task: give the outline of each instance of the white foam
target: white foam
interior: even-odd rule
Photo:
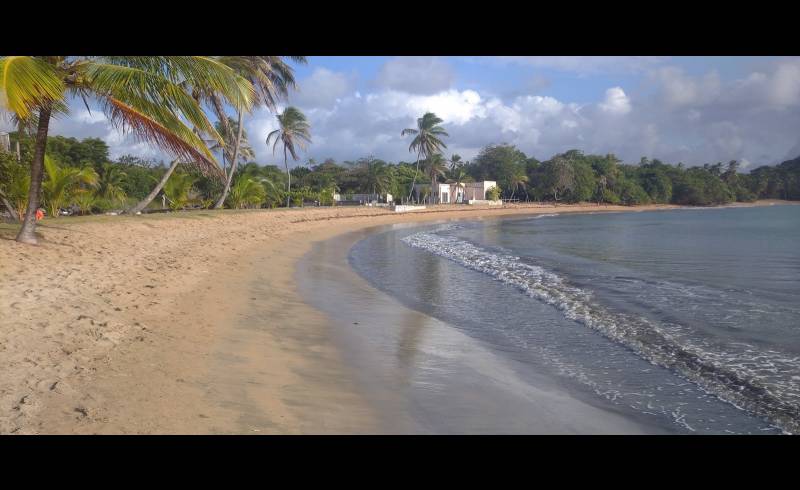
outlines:
[[[519,258],[509,254],[497,254],[451,236],[442,236],[435,232],[419,232],[401,239],[408,245],[439,255],[470,269],[482,272],[560,310],[566,318],[583,324],[628,347],[650,362],[674,370],[683,377],[736,406],[769,418],[786,432],[798,432],[800,428],[800,408],[797,403],[788,403],[788,399],[796,398],[800,390],[796,381],[787,375],[776,379],[771,373],[797,371],[797,365],[781,353],[767,354],[760,352],[742,358],[740,349],[736,354],[711,350],[710,346],[699,343],[680,335],[642,317],[609,312],[594,300],[591,292],[570,285],[561,277],[539,266],[522,262]],[[452,230],[454,225],[445,225],[438,232]]]

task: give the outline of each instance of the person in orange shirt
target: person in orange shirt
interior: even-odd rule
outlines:
[[[35,217],[37,221],[41,220],[44,216],[44,212],[40,207],[36,212]]]

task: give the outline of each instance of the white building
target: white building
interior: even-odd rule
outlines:
[[[433,196],[429,195],[430,184],[415,184],[414,189],[414,193],[418,202],[426,199],[430,201],[443,204],[459,203],[467,203],[474,200],[486,200],[486,191],[491,188],[496,186],[496,181],[481,181],[483,182],[460,183],[438,183],[434,191]]]

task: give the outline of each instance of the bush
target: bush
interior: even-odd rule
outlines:
[[[502,191],[501,191],[500,187],[496,186],[493,186],[486,191],[486,195],[487,199],[494,201],[498,200],[500,197]]]

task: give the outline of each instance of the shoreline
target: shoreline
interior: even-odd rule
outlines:
[[[331,341],[327,317],[304,300],[293,278],[299,262],[317,243],[356,230],[387,224],[553,213],[634,212],[683,208],[679,206],[600,206],[592,205],[508,205],[498,208],[453,209],[446,205],[413,213],[388,213],[379,208],[326,208],[178,213],[157,216],[66,218],[47,219],[40,228],[42,239],[39,248],[18,244],[6,232],[0,242],[0,308],[4,313],[0,333],[0,433],[352,433],[380,431],[378,419],[355,387],[353,377]],[[771,200],[745,206],[776,204]]]

